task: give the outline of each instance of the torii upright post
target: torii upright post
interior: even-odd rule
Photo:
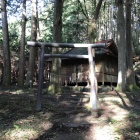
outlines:
[[[91,85],[90,92],[90,103],[91,113],[93,116],[94,117],[98,117],[98,106],[97,91],[96,79],[95,75],[96,77],[95,72],[95,53],[93,48],[93,51],[91,46],[89,46],[88,49],[89,60],[89,64],[90,72],[89,77]]]
[[[39,59],[39,65],[38,69],[39,67],[38,81],[38,88],[36,106],[36,110],[39,111],[41,110],[42,94],[43,84],[43,79],[44,65],[44,45],[42,45],[41,48]]]

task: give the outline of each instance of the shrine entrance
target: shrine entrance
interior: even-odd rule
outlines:
[[[95,59],[94,48],[96,48],[100,47],[105,48],[106,46],[106,44],[105,43],[93,44],[81,44],[63,43],[52,43],[36,42],[28,41],[27,44],[28,45],[32,47],[37,47],[41,48],[39,59],[39,69],[38,86],[36,106],[36,110],[38,111],[41,110],[42,94],[43,84],[44,66],[44,57],[62,58],[83,58],[87,59],[88,57],[89,63],[90,72],[89,77],[91,86],[90,93],[90,107],[92,115],[97,114],[98,108],[97,90],[95,74]],[[88,49],[88,55],[81,55],[59,54],[45,54],[45,47],[58,48],[69,48],[84,47]]]

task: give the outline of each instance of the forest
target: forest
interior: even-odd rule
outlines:
[[[139,95],[140,87],[140,0],[1,0],[0,21],[0,121],[3,121],[0,125],[0,136],[4,140],[22,139],[51,140],[75,139],[86,140],[98,140],[103,139],[110,140],[140,139],[140,123],[138,123],[140,118],[140,93]],[[105,85],[99,86],[98,78],[95,82],[98,94],[97,101],[100,107],[96,107],[98,112],[95,111],[97,116],[93,116],[89,102],[91,102],[91,98],[89,94],[90,86],[67,86],[66,78],[73,82],[72,75],[77,74],[75,77],[77,84],[78,74],[84,69],[87,77],[88,73],[86,62],[81,60],[67,61],[64,59],[45,58],[44,63],[43,87],[41,100],[42,104],[42,110],[34,110],[36,102],[36,94],[40,90],[36,88],[39,84],[39,73],[40,47],[31,47],[26,43],[30,41],[36,42],[55,43],[90,44],[102,42],[107,42],[108,40],[113,42],[113,52],[115,52],[113,59],[108,56],[107,57],[114,67],[114,69],[109,68],[109,65],[106,65],[105,69],[109,70],[117,76],[117,80],[115,86]],[[44,51],[48,54],[67,54],[74,53],[74,50],[67,48],[61,48],[45,47]],[[104,52],[108,55],[109,44]],[[80,61],[80,65],[76,67],[74,61],[78,63]],[[85,51],[79,49],[79,55]],[[64,70],[70,73],[71,77],[65,73]],[[88,81],[92,86],[90,76]],[[101,56],[101,61],[105,58]],[[48,77],[53,79],[48,81]],[[65,63],[66,68],[62,67]],[[102,80],[104,78],[102,73]],[[104,70],[103,66],[100,67]],[[65,81],[65,86],[63,85]]]
[[[27,41],[52,42],[77,43],[92,43],[103,40],[113,39],[117,45],[118,49],[118,88],[123,91],[131,85],[135,86],[136,84],[134,71],[133,66],[138,62],[140,50],[139,47],[140,40],[139,37],[140,23],[139,18],[139,2],[138,0],[122,2],[118,0],[114,1],[105,0],[95,1],[66,1],[59,2],[54,8],[54,1],[39,1],[35,2],[25,1],[20,1],[14,2],[16,1],[6,1],[0,3],[2,8],[1,13],[1,45],[0,76],[1,78],[0,83],[4,85],[8,85],[13,84],[20,86],[29,85],[30,81],[32,81],[32,85],[36,81],[34,76],[37,71],[37,59],[39,50],[33,49],[27,46]],[[47,49],[48,53],[55,53],[49,48]],[[60,53],[61,52],[66,52],[66,49],[61,49]]]

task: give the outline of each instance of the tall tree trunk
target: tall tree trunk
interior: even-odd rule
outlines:
[[[118,38],[117,36],[118,40],[118,81],[117,86],[119,91],[125,91],[126,81],[126,50],[125,41],[126,43],[125,39],[126,41],[125,36],[125,26],[124,15],[123,0],[116,0],[116,3],[118,7],[117,18],[117,32]]]
[[[10,55],[9,40],[8,28],[7,17],[6,4],[6,0],[1,0],[1,4],[2,16],[2,26],[3,42],[3,50],[4,66],[3,81],[3,85],[10,85],[11,81],[11,66]]]
[[[134,85],[136,84],[134,75],[133,64],[133,59],[131,58],[133,58],[132,43],[132,39],[131,24],[131,10],[132,2],[131,0],[127,0],[126,3],[126,50],[127,66],[127,75],[126,80],[127,86]]]
[[[63,0],[55,0],[54,5],[54,12],[53,27],[53,41],[58,43],[61,42],[62,34],[62,16],[63,4]],[[52,84],[53,88],[52,93],[56,94],[57,93],[61,93],[61,59],[59,58],[55,59],[53,59],[52,62],[52,73],[54,73],[56,75],[53,85]],[[60,53],[61,49],[62,48],[53,48],[52,51],[52,53]]]
[[[29,63],[29,67],[26,79],[26,83],[25,84],[29,86],[29,84],[32,88],[33,84],[33,79],[35,67],[35,59],[37,56],[37,48],[33,47],[30,47],[30,52]],[[37,0],[32,0],[32,18],[31,22],[32,20],[31,27],[31,41],[36,41],[37,35]]]
[[[20,54],[19,59],[19,73],[18,82],[18,86],[23,86],[24,85],[24,81],[25,69],[25,51],[24,53],[25,49],[25,42],[26,28],[26,0],[23,0],[23,4],[22,19],[22,25],[21,40]]]
[[[92,18],[91,22],[89,22],[88,34],[89,36],[89,43],[94,43],[96,40],[96,26],[100,11],[103,0],[99,0],[99,1],[96,7],[93,19]],[[98,86],[97,79],[95,76],[95,83],[96,91],[97,93]]]
[[[88,33],[89,37],[89,42],[91,43],[95,42],[96,38],[96,23],[98,19],[101,7],[103,0],[99,0],[99,1],[95,10],[94,17],[93,18],[89,23]]]

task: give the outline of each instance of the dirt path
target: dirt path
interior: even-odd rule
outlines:
[[[140,139],[140,102],[136,101],[140,96],[139,92],[135,93],[120,93],[113,91],[109,92],[105,92],[99,93],[99,118],[94,118],[90,115],[89,106],[89,92],[81,92],[83,93],[75,92],[76,93],[67,92],[60,95],[55,96],[51,95],[43,94],[43,98],[42,111],[38,112],[34,111],[35,100],[35,96],[34,92],[29,94],[29,91],[21,90],[19,91],[14,89],[0,92],[0,134],[1,140],[14,140],[18,139],[27,140],[123,140]]]
[[[69,98],[69,95],[66,95],[66,97],[63,96],[59,98],[58,99],[59,104],[62,109],[58,114],[63,114],[62,116],[55,119],[53,119],[53,127],[50,131],[43,134],[40,138],[42,139],[65,140],[104,140],[102,139],[107,140],[125,139],[125,136],[121,135],[123,134],[118,132],[121,131],[125,130],[125,128],[127,128],[129,124],[128,116],[129,116],[131,109],[132,111],[134,106],[133,106],[126,95],[126,94],[113,91],[109,92],[104,92],[99,94],[99,106],[100,114],[98,118],[94,118],[91,116],[89,111],[87,111],[89,102],[89,93],[73,93]],[[139,134],[137,131],[134,133]],[[50,136],[51,133],[51,138]]]

